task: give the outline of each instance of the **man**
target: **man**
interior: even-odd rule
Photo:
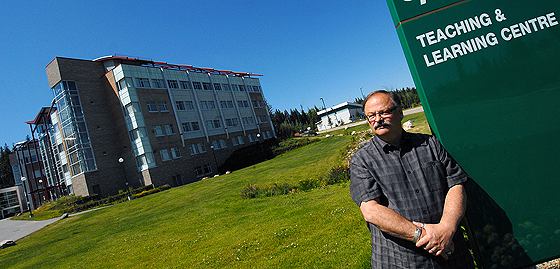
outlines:
[[[377,91],[368,95],[364,102],[364,111],[371,129],[375,136],[353,156],[350,167],[352,182],[350,186],[351,196],[360,208],[371,234],[372,242],[371,268],[475,268],[461,231],[458,227],[466,208],[466,195],[462,184],[467,181],[468,176],[446,151],[435,137],[421,134],[408,133],[403,130],[401,124],[403,117],[399,96],[393,92]]]

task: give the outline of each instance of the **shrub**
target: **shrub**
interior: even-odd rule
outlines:
[[[267,197],[277,195],[282,195],[295,192],[296,191],[306,191],[320,187],[350,181],[350,171],[348,165],[340,165],[333,168],[324,176],[317,176],[317,178],[311,178],[299,180],[296,186],[286,183],[280,185],[276,183],[272,186],[262,188],[256,185],[250,184],[245,187],[241,190],[241,196],[248,198]]]

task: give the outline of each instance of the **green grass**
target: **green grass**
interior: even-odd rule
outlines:
[[[240,190],[248,184],[264,185],[288,183],[295,184],[298,180],[326,173],[331,168],[342,163],[342,150],[353,140],[348,136],[333,136],[278,156],[271,160],[222,176],[205,180],[61,220],[17,242],[16,246],[0,250],[0,268],[185,268],[189,267],[200,268],[369,268],[370,246],[369,234],[358,207],[351,201],[347,182],[298,193],[263,198],[247,199],[240,196]]]

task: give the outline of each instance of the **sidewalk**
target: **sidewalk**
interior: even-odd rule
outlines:
[[[16,241],[23,238],[32,233],[39,230],[48,225],[58,221],[61,217],[40,221],[15,220],[11,220],[8,218],[0,220],[0,242],[7,240]]]
[[[16,241],[25,237],[55,222],[64,218],[63,216],[59,217],[46,220],[39,221],[25,220],[12,220],[8,218],[0,220],[0,242],[7,240]],[[68,215],[66,216],[69,217],[104,208],[107,206],[84,211]]]

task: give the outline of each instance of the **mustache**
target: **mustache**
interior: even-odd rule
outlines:
[[[373,127],[374,131],[375,130],[381,127],[391,127],[391,124],[386,122],[382,120],[377,122],[376,122]]]

